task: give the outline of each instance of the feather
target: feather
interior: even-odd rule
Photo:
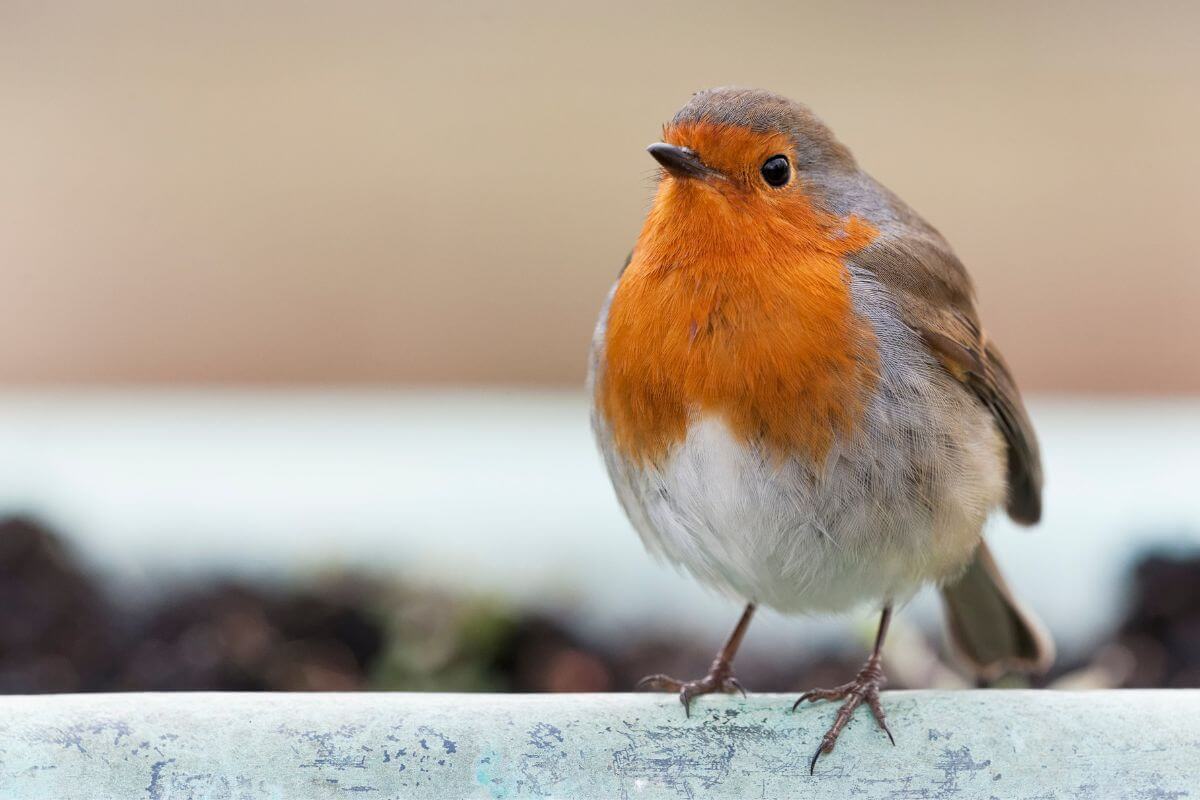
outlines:
[[[904,224],[854,256],[853,264],[869,272],[894,295],[905,322],[918,333],[934,357],[991,413],[1006,445],[1008,494],[1006,504],[1008,515],[1021,524],[1032,525],[1040,520],[1043,477],[1038,442],[1013,377],[997,347],[987,339],[978,322],[971,285],[962,264],[936,232],[905,207],[897,210]],[[893,204],[904,204],[892,196]]]
[[[1054,644],[1040,622],[1016,600],[1000,573],[985,543],[981,542],[973,560],[963,574],[955,581],[944,586],[942,592],[950,641],[956,653],[982,680],[994,680],[1008,672],[1044,673],[1054,660]]]

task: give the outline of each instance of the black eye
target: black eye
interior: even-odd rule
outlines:
[[[787,158],[782,155],[775,155],[768,159],[762,166],[760,171],[763,178],[770,186],[779,187],[785,185],[790,180],[790,166]]]

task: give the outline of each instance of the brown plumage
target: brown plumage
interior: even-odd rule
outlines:
[[[1012,376],[996,345],[988,340],[978,321],[972,285],[966,270],[941,237],[895,196],[892,201],[907,212],[911,223],[924,233],[866,249],[854,257],[854,262],[869,271],[894,294],[906,322],[917,332],[948,372],[972,391],[992,414],[1007,444],[1008,496],[1007,511],[1014,520],[1025,525],[1037,524],[1041,515],[1042,470],[1037,439]]]

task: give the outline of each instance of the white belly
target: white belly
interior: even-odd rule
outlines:
[[[688,571],[700,581],[739,598],[787,612],[844,610],[868,601],[903,600],[924,582],[949,578],[965,564],[976,546],[989,508],[998,501],[1002,484],[998,460],[987,480],[998,488],[980,493],[980,476],[968,476],[972,491],[958,491],[948,481],[921,489],[913,483],[914,470],[899,453],[842,452],[833,456],[823,474],[795,460],[777,464],[753,448],[735,440],[722,420],[711,416],[694,421],[684,442],[660,468],[621,468],[617,484],[619,495],[649,550]],[[990,502],[972,502],[970,496],[991,495]]]

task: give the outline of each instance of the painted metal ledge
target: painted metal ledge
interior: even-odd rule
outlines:
[[[809,776],[808,759],[835,711],[828,703],[786,714],[792,698],[772,695],[700,698],[688,720],[672,697],[660,695],[214,694],[83,695],[0,698],[0,798],[7,800],[146,798],[153,800],[299,800],[303,798],[726,798],[1098,798],[1200,798],[1200,691],[1099,692],[964,691],[885,693],[884,700],[898,744],[892,748],[865,711],[856,716],[834,751]]]

